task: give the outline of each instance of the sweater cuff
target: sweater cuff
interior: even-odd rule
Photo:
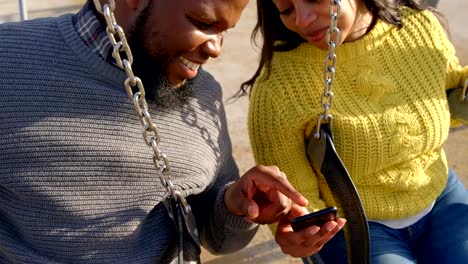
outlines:
[[[463,102],[460,100],[463,88],[457,88],[450,92],[448,96],[448,102],[450,110],[452,120],[458,121],[459,122],[465,125],[468,125],[468,101],[464,100],[466,101]],[[452,121],[452,125],[454,124]]]
[[[230,213],[226,206],[224,202],[224,197],[225,191],[235,182],[231,182],[226,184],[223,189],[219,192],[215,206],[216,214],[219,219],[225,219],[225,227],[232,230],[243,230],[256,228],[259,225],[248,220],[245,216],[238,216]]]

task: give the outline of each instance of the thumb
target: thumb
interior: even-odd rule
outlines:
[[[242,203],[241,209],[244,215],[249,219],[254,219],[258,217],[259,213],[259,208],[257,204],[252,200],[248,199],[244,199],[244,200]]]

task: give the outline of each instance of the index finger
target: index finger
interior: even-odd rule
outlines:
[[[256,185],[266,185],[267,187],[271,187],[277,190],[289,198],[297,204],[303,206],[308,206],[308,200],[300,193],[295,189],[287,179],[286,175],[280,171],[278,167],[274,166],[266,167],[262,166],[261,171],[263,168],[263,173],[259,173],[255,175],[254,179]]]

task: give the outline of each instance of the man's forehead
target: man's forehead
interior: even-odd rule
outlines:
[[[202,7],[215,9],[222,8],[226,8],[241,9],[243,10],[249,1],[250,0],[188,0],[194,2],[197,4]]]
[[[249,0],[190,0],[194,6],[193,11],[198,13],[198,15],[203,16],[207,20],[211,20],[218,23],[231,27],[236,23],[240,16],[242,12],[245,8]]]

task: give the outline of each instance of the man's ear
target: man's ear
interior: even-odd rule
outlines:
[[[138,7],[138,3],[139,5],[140,0],[124,0],[126,1],[126,5],[130,8],[133,9],[137,9]]]

